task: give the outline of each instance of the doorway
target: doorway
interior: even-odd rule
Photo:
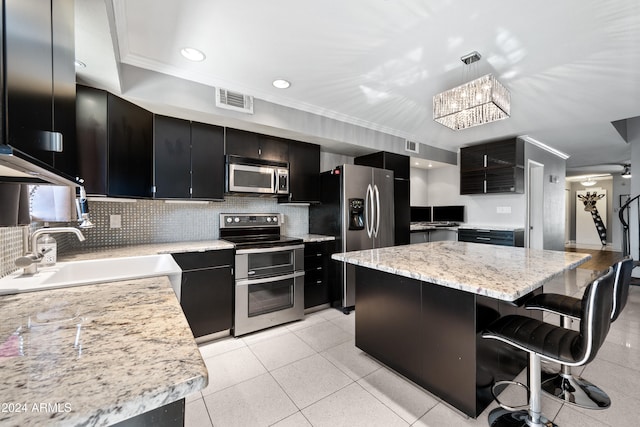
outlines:
[[[535,249],[544,249],[544,165],[528,159],[527,168],[527,180],[528,184],[527,193],[527,221],[526,246]]]

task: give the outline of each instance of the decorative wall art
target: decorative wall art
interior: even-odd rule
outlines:
[[[589,190],[580,190],[576,192],[576,244],[606,245],[607,241],[606,216],[607,210],[607,203],[606,190],[598,188],[593,188]]]

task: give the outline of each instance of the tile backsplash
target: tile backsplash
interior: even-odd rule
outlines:
[[[24,238],[26,226],[22,226],[18,227],[0,227],[0,278],[1,278],[17,270],[15,264],[15,260],[24,254]]]
[[[251,212],[283,214],[284,222],[282,226],[284,235],[300,235],[308,233],[308,205],[279,204],[275,198],[237,197],[227,197],[224,202],[190,202],[151,200],[89,198],[90,220],[95,224],[95,228],[82,230],[87,240],[79,243],[72,235],[57,235],[59,251],[95,249],[139,244],[219,239],[219,213],[238,213]],[[119,222],[120,228],[111,228]]]

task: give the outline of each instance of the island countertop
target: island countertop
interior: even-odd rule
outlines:
[[[0,426],[109,425],[176,401],[205,387],[208,382],[207,369],[167,277],[150,278],[11,295],[0,297],[0,402],[3,406],[0,416]]]
[[[590,259],[591,255],[572,252],[542,250],[452,241],[434,242],[333,254],[333,259],[427,282],[507,301],[513,301],[536,289],[564,271],[575,268]]]

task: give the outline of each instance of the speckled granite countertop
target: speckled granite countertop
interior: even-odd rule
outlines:
[[[590,259],[590,255],[580,253],[540,250],[474,243],[441,241],[335,254],[331,255],[333,259],[444,286],[508,301],[512,301],[536,289],[552,278],[566,270],[572,269]]]
[[[135,256],[187,252],[200,252],[212,250],[233,249],[234,245],[228,241],[222,240],[211,240],[207,241],[183,242],[161,243],[115,247],[104,249],[92,249],[85,252],[76,252],[65,254],[59,254],[58,261],[73,261],[104,258],[126,257]],[[335,237],[331,236],[312,234],[306,234],[299,236],[293,236],[302,238],[304,242],[317,242],[335,240]]]
[[[0,406],[0,426],[63,426],[77,425],[98,426],[109,425],[173,402],[205,387],[208,382],[207,370],[175,295],[166,276],[5,296],[0,297]]]
[[[294,236],[302,238],[305,243],[331,241],[335,240],[334,236],[323,235],[313,234],[304,234],[306,235],[298,236]]]
[[[457,231],[458,227],[453,225],[445,226],[441,225],[437,226],[431,223],[423,222],[411,222],[410,225],[410,231],[413,232],[427,231],[440,230],[440,229],[445,230]]]
[[[187,252],[201,252],[210,250],[233,249],[234,245],[232,243],[222,240],[212,240],[210,241],[182,242],[168,243],[162,243],[138,245],[115,247],[102,250],[91,250],[84,252],[76,252],[69,254],[61,254],[58,259],[60,261],[71,261],[102,258],[126,257],[135,256]]]

